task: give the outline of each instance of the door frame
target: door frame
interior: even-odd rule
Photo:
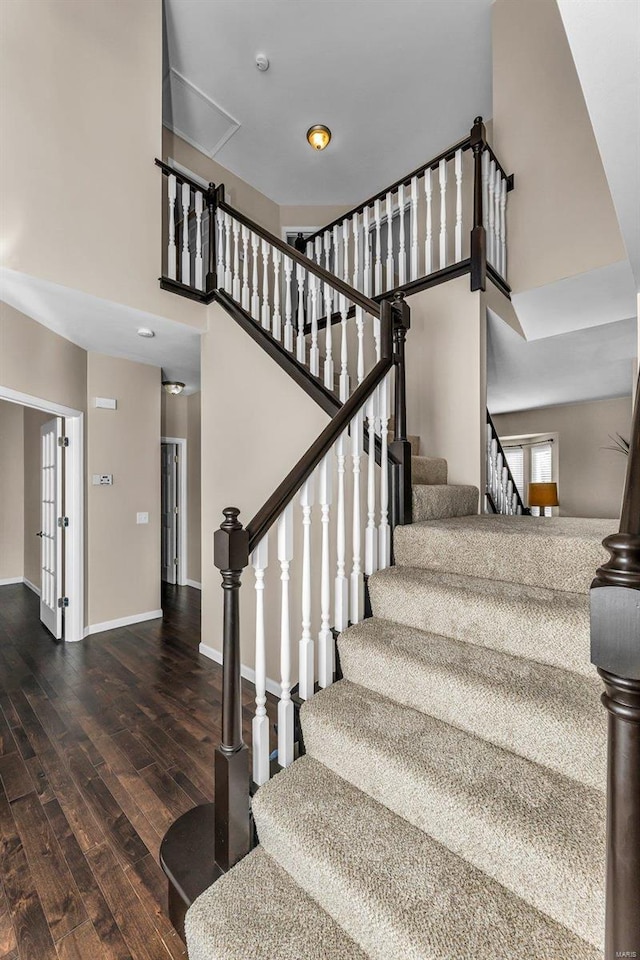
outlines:
[[[178,535],[177,539],[178,567],[177,585],[187,585],[188,526],[187,503],[187,439],[161,436],[161,443],[170,443],[178,445],[179,452],[178,473]]]
[[[65,418],[65,434],[69,439],[65,465],[64,491],[65,511],[70,520],[64,540],[65,593],[69,601],[63,620],[63,638],[65,642],[78,642],[85,636],[84,548],[84,415],[82,411],[16,391],[0,385],[0,399]]]

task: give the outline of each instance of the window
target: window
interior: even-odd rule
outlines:
[[[532,446],[531,451],[531,482],[537,483],[552,482],[553,478],[552,459],[552,443],[540,443]]]
[[[525,493],[524,486],[524,449],[520,446],[505,447],[504,451],[508,466],[513,477],[517,489],[521,496]]]

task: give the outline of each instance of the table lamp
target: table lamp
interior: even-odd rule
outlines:
[[[551,508],[559,505],[557,489],[557,485],[554,481],[544,483],[530,483],[528,487],[528,501],[529,507],[538,507],[543,511],[540,516],[551,516]]]

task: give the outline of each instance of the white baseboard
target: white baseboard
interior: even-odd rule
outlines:
[[[194,580],[188,579],[186,581],[186,585],[199,590],[202,590],[202,583]]]
[[[12,585],[25,582],[23,576],[17,577],[12,577],[0,579],[0,586],[8,585]]]
[[[219,664],[222,664],[222,653],[207,645],[202,643],[199,646],[199,652],[205,656]],[[266,680],[266,688],[268,692],[279,698],[281,693],[280,683],[268,678]],[[244,665],[241,665],[241,676],[255,685],[255,670]]]
[[[85,636],[91,635],[115,629],[149,620],[161,618],[164,615],[162,609],[158,610],[146,612],[91,625],[85,628]]]
[[[25,577],[23,579],[24,584],[39,597],[41,594],[41,589],[34,584]]]

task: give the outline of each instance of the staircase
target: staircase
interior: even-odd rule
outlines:
[[[469,137],[308,240],[305,254],[279,240],[224,201],[224,187],[201,188],[157,160],[167,178],[168,233],[166,289],[208,303],[215,299],[332,420],[245,527],[236,507],[227,507],[213,546],[224,589],[222,739],[215,756],[215,804],[195,808],[172,825],[161,846],[173,925],[186,935],[190,960],[453,960],[559,960],[626,957],[640,951],[640,544],[640,404],[637,408],[619,533],[609,521],[528,517],[490,420],[483,431],[488,482],[482,500],[496,515],[479,515],[479,487],[449,483],[446,460],[420,455],[421,439],[408,435],[404,344],[411,326],[408,294],[468,272],[472,291],[492,283],[506,295],[505,197],[513,185],[487,144],[480,117]],[[252,775],[242,733],[240,590],[251,566],[255,593],[255,714],[252,727]],[[473,214],[468,249],[463,238],[462,178],[467,150],[473,169]],[[447,233],[447,166],[456,175],[455,230]],[[438,263],[432,238],[435,170],[440,188]],[[267,714],[267,688],[278,690],[276,728]],[[279,678],[267,678],[267,651],[279,654]],[[386,230],[386,259],[382,251],[383,200],[388,224],[398,217],[399,231]],[[605,683],[610,734],[599,701],[600,685],[593,662]],[[195,261],[189,247],[192,195],[195,214]],[[182,222],[175,218],[176,197],[182,200]],[[424,259],[420,250],[424,214]]]

